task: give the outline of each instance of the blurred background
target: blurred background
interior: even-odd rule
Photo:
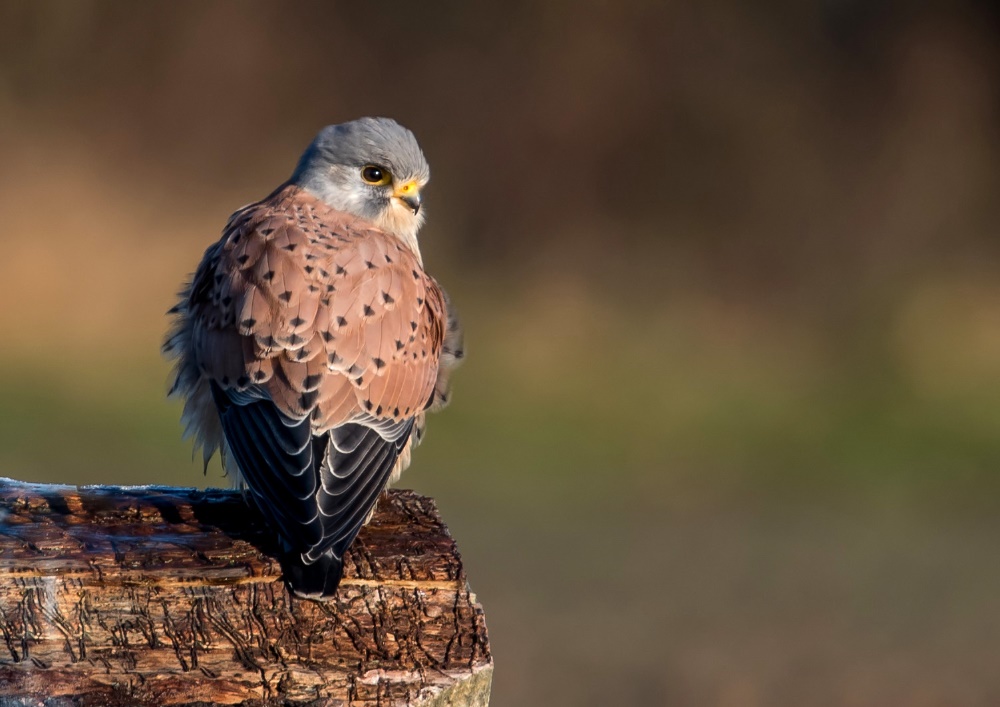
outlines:
[[[175,292],[235,208],[265,195],[285,178],[319,127],[368,114],[393,116],[416,132],[433,167],[422,245],[428,267],[448,288],[466,324],[469,355],[448,410],[430,421],[428,438],[402,483],[438,499],[486,612],[496,663],[493,705],[919,705],[1000,703],[1000,476],[1000,13],[988,1],[853,0],[377,3],[25,0],[0,3],[0,331],[0,475],[48,482],[225,485],[217,464],[204,475],[180,436],[178,405],[164,401],[167,367],[157,352]]]

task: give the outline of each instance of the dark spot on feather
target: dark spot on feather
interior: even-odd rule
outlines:
[[[394,407],[393,411],[393,415],[394,417],[398,417],[400,415],[400,411],[398,407]]]
[[[319,419],[321,415],[321,410],[317,405],[310,414],[311,419],[315,421]]]
[[[305,376],[303,380],[303,387],[307,389],[313,389],[317,387],[321,379],[321,374],[313,374]]]
[[[363,376],[359,376],[353,381],[356,385],[360,386],[363,385],[364,380]]]
[[[373,357],[372,360],[376,367],[376,369],[382,369],[385,365],[385,361],[382,359],[377,357]]]
[[[322,278],[327,279],[331,276],[329,274],[325,269],[321,268],[320,267],[319,272],[319,273]]]
[[[324,330],[320,332],[321,339],[328,343],[335,338],[333,334],[328,330]]]
[[[418,306],[422,306],[424,302],[423,298],[419,297],[417,297],[416,301],[418,305]]]
[[[411,329],[412,331],[416,331],[418,327],[417,322],[415,321],[411,321],[410,323]]]
[[[306,348],[302,348],[296,351],[295,357],[297,361],[301,361],[308,358],[310,352]]]
[[[221,299],[221,301],[222,305],[228,307],[232,302],[232,297],[228,295]]]
[[[297,334],[294,333],[289,336],[287,340],[290,345],[295,345],[299,344],[304,343],[304,339]]]
[[[273,233],[275,229],[273,228],[263,228],[265,229],[260,229],[259,233],[263,236],[268,236],[272,233]]]
[[[357,366],[356,364],[352,364],[347,370],[346,373],[349,375],[355,375],[360,372],[360,370]]]
[[[249,377],[245,375],[241,375],[237,380],[237,386],[242,388],[247,386],[250,382]]]
[[[387,263],[391,263],[393,262],[391,258],[388,254],[384,254],[386,255],[384,256]]]
[[[307,288],[309,292],[313,293],[318,292],[319,288],[314,284],[309,284]]]
[[[278,298],[286,303],[290,301],[292,294],[291,290],[287,290],[282,293],[278,295]]]
[[[217,272],[214,277],[214,280],[216,284],[217,284],[221,283],[224,277],[224,273],[220,272]]]
[[[346,318],[342,316],[338,316],[336,322],[339,327],[343,327],[346,326],[348,322]]]
[[[418,354],[414,351],[412,355],[412,356],[415,361],[418,357]]]
[[[261,340],[261,345],[266,348],[272,348],[276,345],[276,341],[273,335],[269,335]]]
[[[264,380],[266,377],[266,373],[262,370],[257,370],[253,375],[255,380],[260,381]]]
[[[269,270],[263,275],[263,279],[267,281],[272,281],[275,275],[275,271],[273,270]]]
[[[237,261],[239,265],[245,265],[249,259],[250,255],[244,254],[237,258]]]
[[[374,311],[372,307],[366,304],[363,309],[364,316],[373,316],[375,312]]]
[[[328,356],[328,363],[332,365],[336,365],[344,360],[335,352],[331,352]]]
[[[411,271],[414,278],[414,279],[419,280],[420,278],[418,271],[414,269],[414,270]]]
[[[372,409],[373,405],[371,401],[367,400],[363,402],[365,408],[369,411]]]
[[[341,275],[345,275],[347,272],[345,268],[338,264],[336,267],[336,274]]]
[[[403,349],[405,345],[402,341],[397,339],[395,342],[396,349],[397,351]]]
[[[323,306],[328,307],[330,306],[330,298],[326,297],[327,298],[321,298],[320,302]]]
[[[331,293],[335,291],[335,286],[332,284],[327,284],[326,287],[326,291],[327,293]]]
[[[318,398],[319,392],[317,391],[309,391],[301,394],[299,400],[300,406],[304,409],[308,409],[312,407]]]
[[[308,265],[304,266],[304,270],[307,274],[311,274],[315,269],[314,266]]]
[[[319,257],[312,253],[306,253],[305,258],[307,261],[311,261],[317,259],[315,258]]]
[[[375,265],[369,260],[365,260],[365,264],[368,269],[375,269]]]
[[[283,247],[283,249],[289,252],[290,252],[294,251],[297,246],[297,244],[293,243],[289,243],[289,244]]]
[[[381,294],[384,304],[391,304],[395,301],[393,297],[387,292],[383,291]]]
[[[232,237],[231,242],[234,246],[235,245],[239,243],[242,237],[241,233],[238,232]]]
[[[240,321],[240,327],[243,329],[250,329],[256,324],[256,320],[253,318],[248,318]]]
[[[381,405],[376,406],[375,415],[379,417],[382,413],[383,409]]]
[[[294,327],[298,327],[304,325],[307,321],[297,315],[296,317],[290,320],[289,324]]]

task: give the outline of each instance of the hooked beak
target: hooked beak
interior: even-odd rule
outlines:
[[[419,211],[422,203],[422,199],[416,182],[410,181],[398,187],[394,192],[394,196],[404,203],[412,212],[415,216]]]

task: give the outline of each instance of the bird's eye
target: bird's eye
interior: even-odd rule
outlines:
[[[388,184],[391,180],[391,175],[387,169],[374,165],[366,165],[361,172],[362,179],[368,184],[381,186]]]

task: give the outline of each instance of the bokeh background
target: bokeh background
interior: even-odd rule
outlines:
[[[466,323],[469,358],[457,376],[453,406],[435,418],[404,484],[434,496],[459,543],[489,624],[496,663],[494,705],[964,705],[1000,703],[1000,238],[1000,15],[988,1],[784,0],[379,3],[26,0],[0,4],[0,475],[50,482],[224,485],[217,465],[205,477],[180,436],[178,405],[164,401],[167,367],[157,352],[175,290],[233,210],[282,182],[319,126],[367,114],[391,115],[416,131],[433,167],[422,246],[429,269],[448,287]]]

